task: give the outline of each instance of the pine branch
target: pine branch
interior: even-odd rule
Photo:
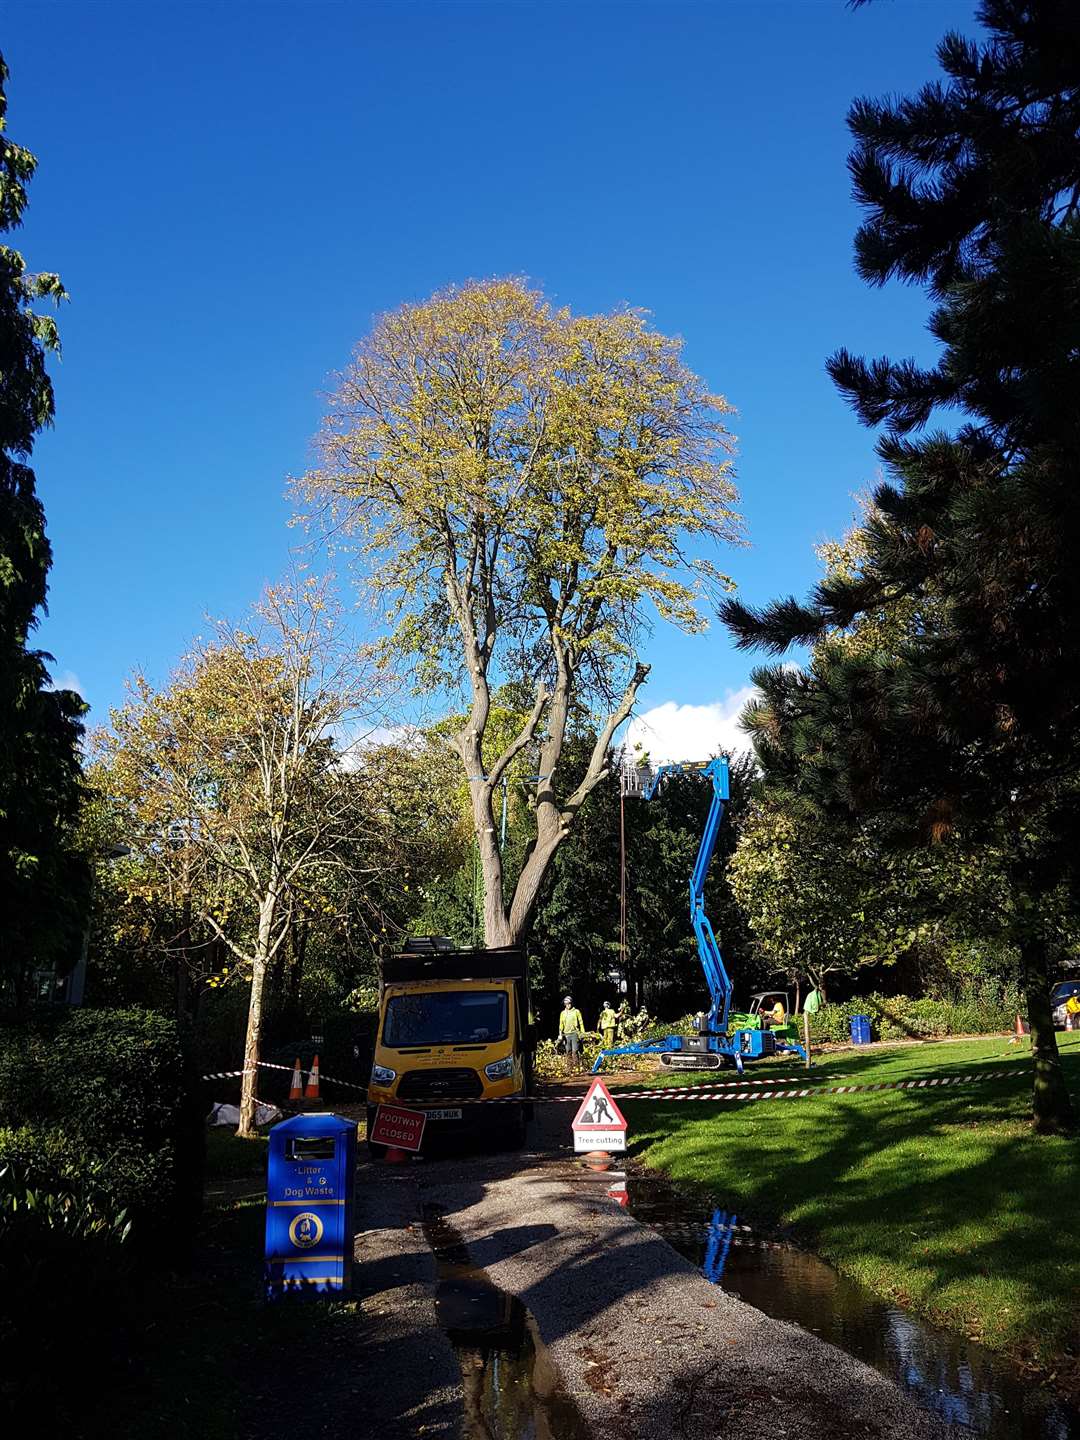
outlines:
[[[826,627],[826,621],[819,610],[801,604],[792,596],[755,609],[734,598],[722,601],[718,609],[719,617],[732,634],[738,649],[760,649],[779,656],[796,644],[808,644],[820,637]]]

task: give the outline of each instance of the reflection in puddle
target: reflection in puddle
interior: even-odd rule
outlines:
[[[436,1206],[424,1206],[424,1231],[437,1263],[436,1313],[440,1324],[453,1345],[461,1368],[466,1440],[588,1440],[589,1433],[574,1403],[560,1390],[557,1372],[544,1346],[531,1315],[518,1299],[497,1288],[470,1260],[464,1242]]]
[[[712,1281],[766,1314],[809,1330],[887,1375],[923,1407],[987,1440],[1080,1440],[1080,1414],[1027,1380],[1017,1366],[970,1341],[937,1329],[862,1289],[814,1256],[784,1244],[755,1238],[739,1217],[720,1210],[703,1211],[659,1178],[630,1175],[627,1180],[630,1213],[655,1229]]]

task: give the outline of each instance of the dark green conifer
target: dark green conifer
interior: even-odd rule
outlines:
[[[841,349],[827,362],[830,374],[864,424],[885,427],[877,449],[887,475],[866,523],[867,555],[857,574],[827,579],[803,605],[790,597],[755,610],[733,600],[722,613],[740,645],[779,654],[800,641],[815,645],[810,670],[764,669],[756,673],[764,698],[748,717],[772,783],[786,787],[795,801],[835,815],[874,816],[907,843],[955,834],[973,846],[991,842],[1008,856],[1010,892],[1002,897],[1002,920],[1020,955],[1036,1059],[1034,1110],[1039,1129],[1067,1129],[1073,1122],[1049,1014],[1047,971],[1059,939],[1052,917],[1062,893],[1080,889],[1080,14],[1073,0],[984,0],[977,15],[990,34],[979,45],[950,33],[937,49],[945,77],[906,99],[855,102],[848,119],[856,144],[849,160],[856,197],[867,212],[855,244],[857,271],[872,285],[896,278],[923,286],[934,303],[928,327],[941,345],[937,365],[858,358]],[[913,614],[902,641],[887,652],[846,645],[840,639],[874,614]],[[959,414],[956,430],[926,433],[933,416]]]
[[[19,998],[28,972],[74,959],[86,886],[86,867],[71,848],[71,834],[78,811],[81,781],[77,749],[85,707],[77,693],[50,689],[49,655],[30,647],[30,637],[45,604],[51,555],[42,509],[29,459],[36,434],[53,419],[54,400],[44,356],[59,347],[55,319],[34,309],[39,301],[65,298],[56,274],[30,274],[20,253],[0,243],[0,918],[0,971]],[[6,66],[0,56],[0,231],[8,232],[20,225],[37,160],[6,136]]]

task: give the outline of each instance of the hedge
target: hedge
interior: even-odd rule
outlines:
[[[839,1004],[825,1004],[811,1019],[811,1043],[850,1043],[850,1019],[856,1015],[866,1015],[870,1018],[872,1038],[883,1040],[941,1038],[953,1035],[995,1033],[1011,1029],[1016,1015],[1023,1008],[1015,991],[1010,987],[987,986],[951,1000],[873,994],[854,998]]]
[[[184,1054],[176,1022],[160,1014],[130,1007],[122,1010],[77,1009],[42,1017],[20,1026],[0,1026],[0,1157],[47,1186],[85,1174],[97,1194],[115,1210],[126,1210],[137,1242],[146,1244],[168,1229],[173,1250],[192,1231],[198,1213],[203,1129],[195,1087],[186,1082]]]
[[[47,1433],[62,1433],[83,1417],[87,1396],[104,1374],[114,1374],[127,1363],[137,1319],[139,1294],[127,1215],[110,1197],[104,1166],[92,1162],[58,1131],[38,1132],[27,1128],[0,1131],[0,1274],[4,1275],[0,1304],[0,1415],[11,1424],[31,1424]]]

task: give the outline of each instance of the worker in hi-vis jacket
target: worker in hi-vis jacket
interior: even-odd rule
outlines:
[[[605,1003],[600,1014],[598,1022],[598,1028],[602,1037],[602,1045],[605,1050],[614,1047],[617,1022],[617,1016],[609,1001]]]
[[[563,1042],[567,1059],[567,1071],[581,1069],[580,1049],[584,1036],[584,1025],[581,1013],[573,1004],[572,996],[568,995],[564,997],[564,1008],[559,1017],[559,1040]]]

